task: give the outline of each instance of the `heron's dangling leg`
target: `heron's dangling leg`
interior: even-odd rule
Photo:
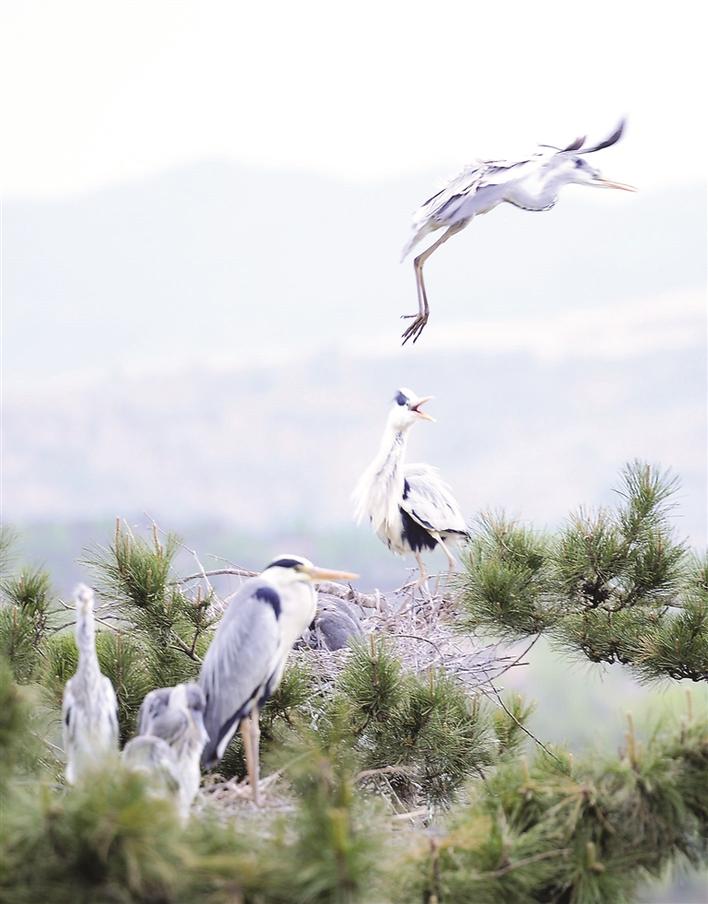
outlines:
[[[423,266],[432,253],[445,242],[468,224],[469,218],[452,225],[427,249],[414,259],[414,265],[419,307],[419,313],[415,315],[402,315],[406,317],[414,317],[413,323],[407,327],[402,336],[404,345],[411,337],[416,342],[427,322],[429,315],[429,308],[423,275]]]

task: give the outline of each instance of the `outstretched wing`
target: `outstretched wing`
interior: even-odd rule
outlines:
[[[206,703],[204,723],[209,739],[203,754],[203,763],[208,766],[217,762],[241,720],[274,689],[268,685],[282,658],[279,594],[269,582],[257,577],[247,581],[231,601],[207,652],[199,676],[199,684],[204,692]]]
[[[401,507],[414,521],[431,532],[442,534],[453,533],[468,536],[468,530],[465,520],[449,487],[440,477],[436,468],[425,464],[410,464],[404,468],[404,492]]]

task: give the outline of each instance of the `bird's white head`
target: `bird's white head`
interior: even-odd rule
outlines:
[[[434,418],[421,409],[422,405],[432,400],[433,396],[419,396],[408,388],[400,388],[394,397],[388,417],[389,426],[397,432],[402,432],[407,430],[418,420],[434,421]]]
[[[300,556],[289,554],[285,554],[277,557],[267,566],[262,575],[280,586],[296,583],[316,583],[324,581],[335,581],[339,580],[348,581],[357,579],[358,575],[354,573],[317,567],[309,560]]]
[[[176,685],[171,691],[168,705],[169,709],[186,717],[186,727],[191,738],[204,744],[209,740],[203,721],[206,704],[204,694],[201,688],[194,683]]]
[[[94,607],[94,594],[92,589],[83,583],[79,583],[74,591],[74,597],[76,608],[81,614],[86,615],[92,612]]]
[[[623,119],[612,134],[595,145],[585,146],[586,137],[578,138],[566,147],[557,151],[550,160],[556,177],[560,176],[562,182],[587,185],[603,188],[610,188],[628,191],[637,191],[633,186],[603,178],[600,171],[588,162],[586,155],[614,145],[622,136],[625,126]]]
[[[561,162],[559,169],[563,174],[567,183],[587,185],[602,188],[608,188],[629,191],[637,191],[633,186],[605,179],[599,169],[595,168],[582,157],[578,155],[568,157]]]

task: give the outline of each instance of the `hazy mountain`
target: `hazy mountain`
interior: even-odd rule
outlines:
[[[389,400],[400,384],[438,396],[432,408],[440,423],[416,428],[410,454],[440,465],[470,516],[482,508],[509,507],[522,516],[552,523],[577,503],[607,501],[617,470],[627,460],[638,456],[674,467],[684,480],[681,529],[698,542],[705,540],[705,214],[699,189],[645,197],[570,189],[557,209],[541,216],[501,209],[475,223],[431,260],[428,279],[434,317],[417,346],[399,349],[400,313],[415,307],[412,268],[396,261],[408,229],[407,214],[435,183],[429,178],[376,186],[344,185],[305,175],[269,174],[207,164],[109,191],[50,203],[8,202],[5,207],[5,516],[14,520],[90,518],[149,511],[171,523],[214,517],[260,533],[285,524],[318,528],[349,523],[351,486],[377,447]]]

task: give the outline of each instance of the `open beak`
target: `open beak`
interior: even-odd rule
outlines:
[[[316,583],[326,581],[352,581],[358,579],[359,575],[351,572],[326,569],[319,568],[315,566],[304,569],[311,581]]]
[[[435,397],[431,396],[428,396],[426,397],[422,397],[416,401],[415,405],[411,405],[410,410],[421,418],[433,422],[436,420],[426,412],[420,410],[420,406],[430,401]]]
[[[594,180],[597,185],[601,187],[610,188],[633,192],[637,192],[637,188],[633,186],[600,178]]]

